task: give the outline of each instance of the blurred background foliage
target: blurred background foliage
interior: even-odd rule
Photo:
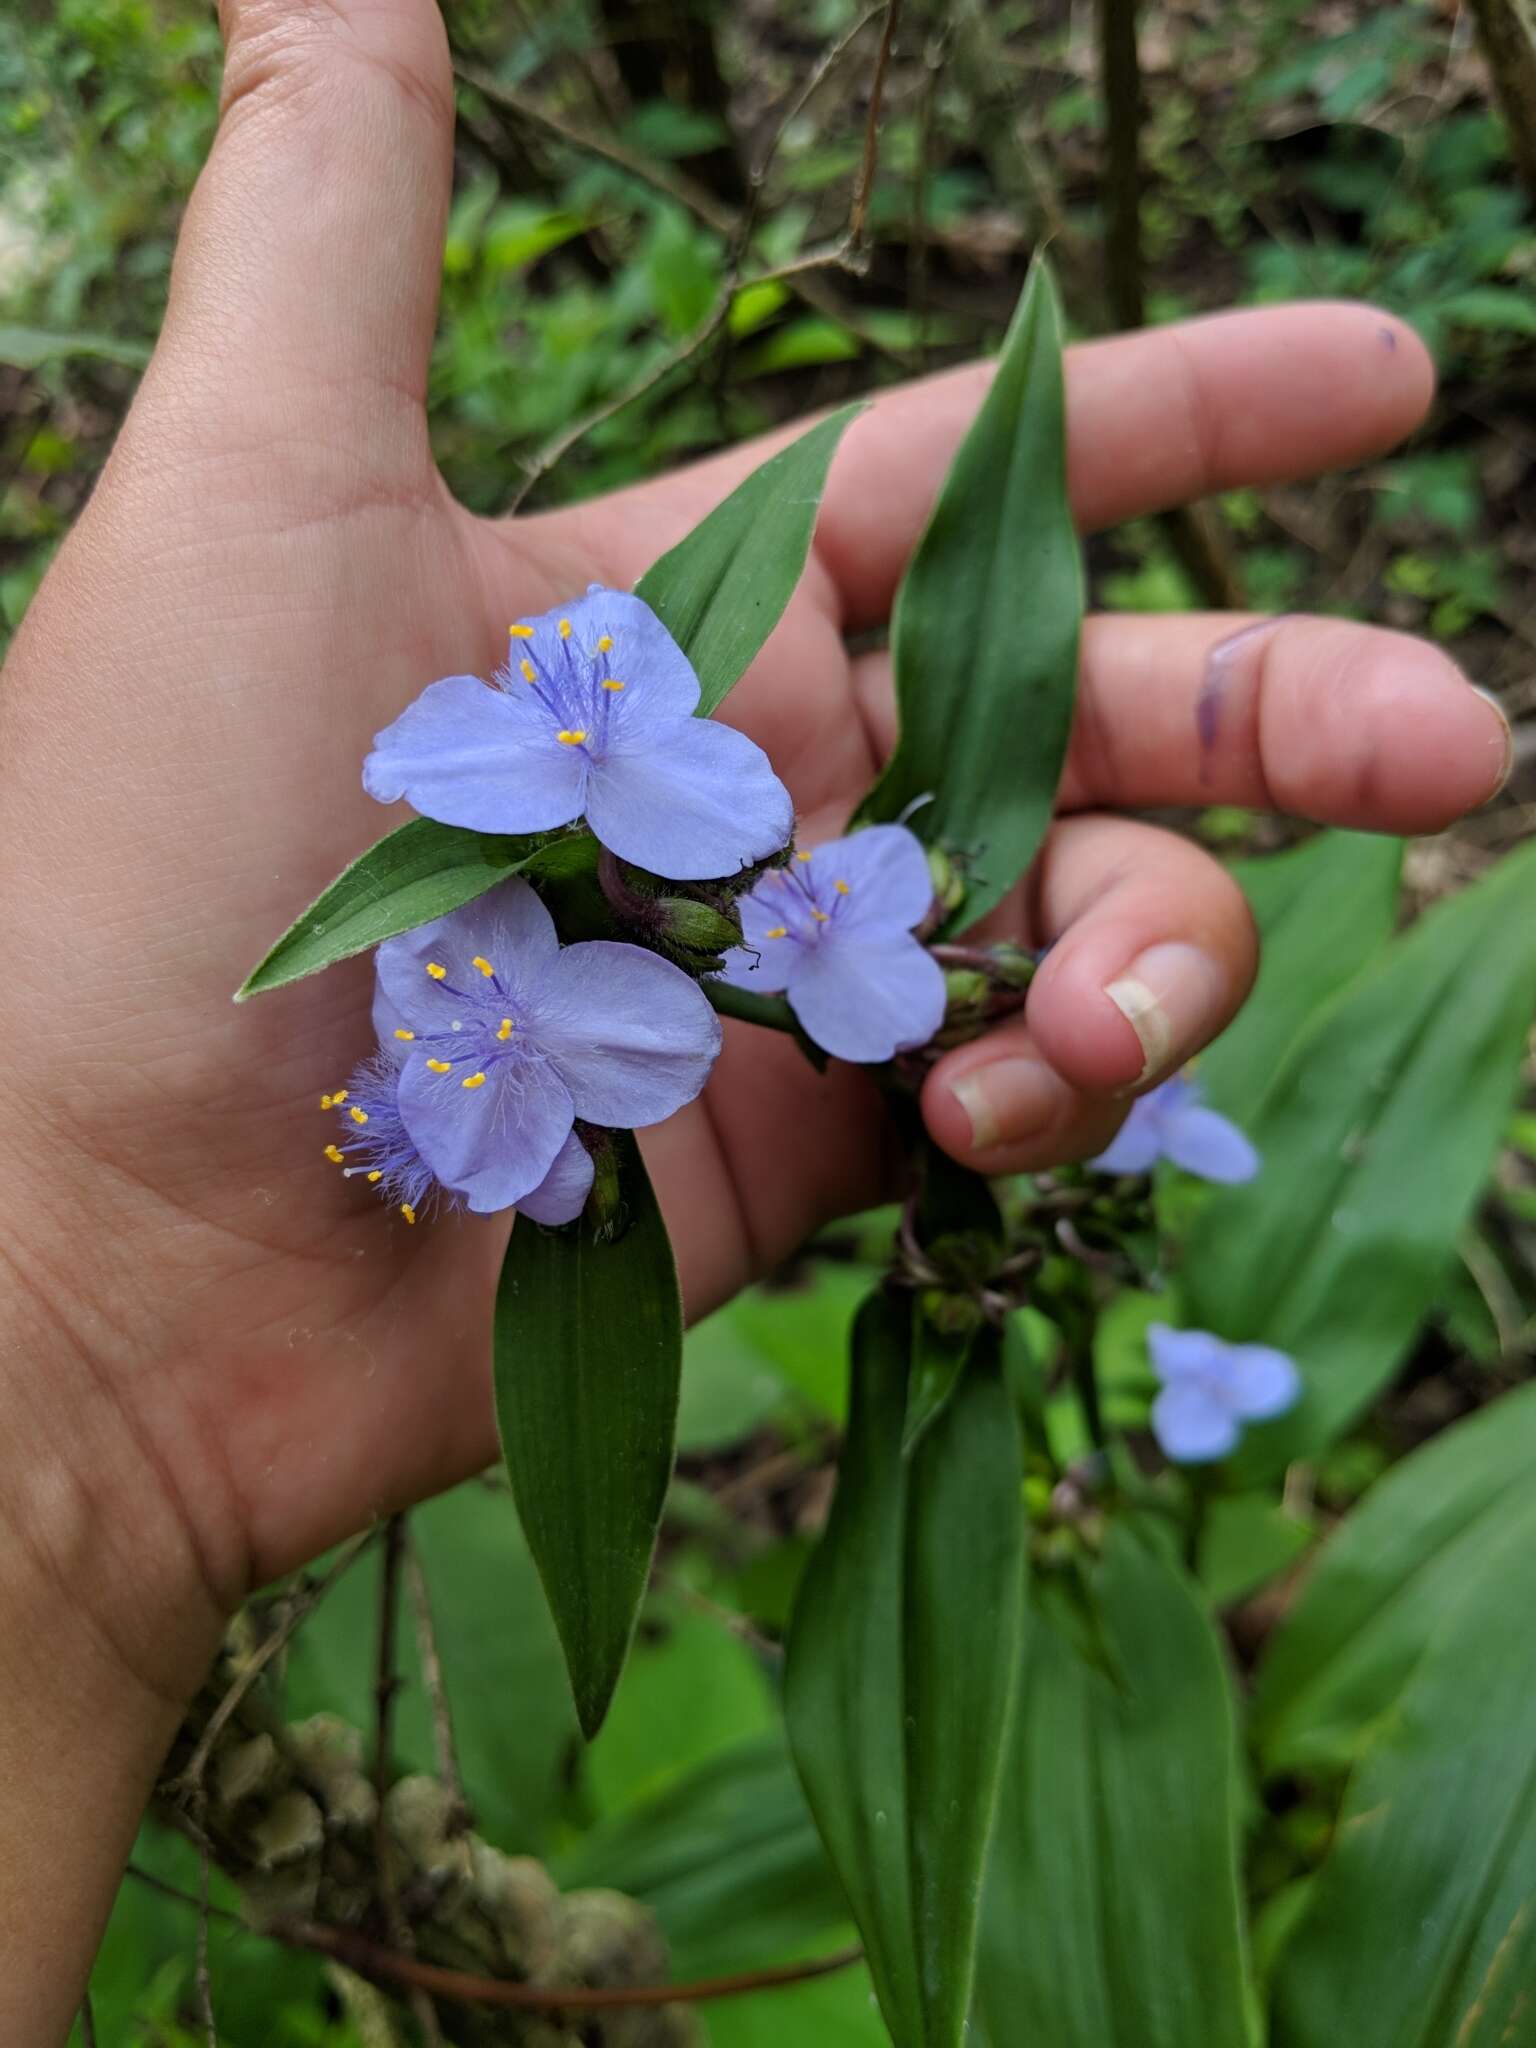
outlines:
[[[863,147],[874,32],[868,23],[801,105],[819,63],[862,19],[851,0],[448,1],[445,10],[461,76],[456,175],[429,405],[434,442],[450,485],[474,509],[564,500],[633,479],[806,411],[995,346],[1034,246],[1049,237],[1077,333],[1110,326],[1101,252],[1102,104],[1090,10],[1056,0],[908,4],[891,66],[865,266],[735,286],[838,241]],[[1526,741],[1536,694],[1536,241],[1464,11],[1436,0],[1159,0],[1142,18],[1145,290],[1150,319],[1306,294],[1368,294],[1414,322],[1437,358],[1443,383],[1431,422],[1406,451],[1322,485],[1233,493],[1214,510],[1223,574],[1257,608],[1365,616],[1433,636],[1502,701]],[[602,1737],[581,1751],[552,1631],[530,1565],[509,1560],[511,1506],[488,1480],[426,1507],[413,1524],[432,1589],[469,1800],[488,1840],[547,1860],[563,1883],[620,1886],[655,1907],[682,1977],[835,1948],[848,1932],[785,1755],[772,1684],[779,1637],[801,1566],[824,1515],[843,1411],[846,1325],[881,1261],[889,1217],[846,1225],[690,1337],[679,1466],[642,1638]],[[0,633],[13,630],[103,461],[160,323],[178,218],[215,126],[221,48],[203,0],[12,0],[0,23]],[[1524,1375],[1536,1304],[1536,1113],[1516,1117],[1479,1221],[1392,1391],[1278,1503],[1242,1495],[1215,1514],[1200,1564],[1239,1669],[1248,1668],[1286,1597],[1284,1572],[1389,1464]],[[209,1954],[222,2042],[361,2048],[392,2038],[336,1971],[214,1919]],[[99,2038],[116,2043],[196,2043],[194,1907],[140,1878],[126,1885],[93,1985]],[[283,1661],[283,1711],[369,1718],[378,1558],[367,1555],[340,1581]],[[716,2048],[808,2040],[838,2048],[882,2040],[860,1970],[705,2011]],[[1096,603],[1136,611],[1198,605],[1205,595],[1163,527],[1149,520],[1094,539],[1089,558]],[[1531,826],[1531,749],[1503,800],[1450,834],[1408,848],[1406,903],[1414,910],[1474,877]],[[1339,1790],[1252,1799],[1248,1843],[1255,1897],[1284,1902],[1323,1852]],[[1147,1298],[1127,1291],[1103,1314],[1097,1348],[1109,1401],[1145,1413]],[[1290,828],[1222,810],[1183,821],[1219,848],[1243,855],[1284,845]],[[198,1858],[183,1842],[147,1827],[138,1860],[150,1877],[194,1895]],[[412,1664],[397,1727],[401,1763],[433,1767],[432,1717]],[[590,430],[548,470],[550,447],[582,421]]]

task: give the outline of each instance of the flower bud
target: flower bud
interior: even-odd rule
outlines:
[[[957,863],[940,848],[928,848],[927,856],[936,900],[945,918],[960,908],[966,894],[966,885]]]
[[[654,908],[656,937],[681,963],[700,972],[716,972],[723,963],[721,955],[743,943],[738,915],[725,913],[705,902],[689,898],[668,896],[656,899]]]
[[[987,998],[990,986],[987,975],[978,970],[956,967],[945,974],[946,998],[946,1011],[947,1015],[979,1009]]]

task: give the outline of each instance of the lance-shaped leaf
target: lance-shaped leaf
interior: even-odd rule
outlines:
[[[867,1302],[855,1328],[849,1426],[831,1521],[804,1580],[789,1637],[784,1705],[792,1750],[816,1822],[859,1925],[884,2017],[898,2048],[957,2048],[963,2037],[973,1972],[977,1911],[1014,1675],[1021,1608],[1020,1445],[993,1332],[978,1337],[967,1369],[908,1457],[903,1457],[914,1305],[884,1295]]]
[[[1238,1785],[1229,1683],[1211,1617],[1155,1535],[1136,1525],[1111,1524],[1102,1559],[1086,1581],[1087,1621],[1039,1574],[1032,1583],[1033,1614],[986,1889],[977,2003],[986,2040],[999,2048],[1248,2048],[1247,1985],[1237,1886]]]
[[[782,614],[803,572],[830,463],[844,432],[863,407],[855,403],[834,413],[761,465],[678,544],[652,566],[637,583],[635,592],[651,606],[688,656],[702,687],[696,715],[707,715],[719,705],[755,657]]]
[[[1474,1583],[1437,1632],[1352,1780],[1340,1823],[1298,1930],[1280,1956],[1273,1983],[1272,2048],[1517,2048],[1531,2040],[1536,1991],[1536,1718],[1527,1618],[1536,1606],[1536,1547],[1528,1514],[1504,1519],[1476,1560]]]
[[[1529,913],[1536,847],[1526,847],[1470,888],[1437,906],[1322,1010],[1294,1047],[1248,1128],[1265,1164],[1255,1180],[1203,1208],[1186,1251],[1186,1321],[1231,1339],[1276,1345],[1297,1360],[1306,1390],[1296,1410],[1251,1432],[1238,1464],[1252,1476],[1326,1445],[1388,1380],[1433,1302],[1505,1126],[1536,999],[1536,932]]]
[[[898,594],[892,620],[892,647],[900,726],[896,751],[860,811],[865,820],[893,820],[926,797],[909,822],[926,841],[964,855],[968,888],[959,917],[969,924],[1000,900],[1032,860],[1048,824],[1071,730],[1083,600],[1081,562],[1067,491],[1060,313],[1048,266],[1036,260],[1015,313],[992,386],[955,458]]]
[[[289,984],[463,906],[513,874],[554,877],[569,876],[595,867],[597,847],[589,835],[579,832],[517,836],[489,835],[415,818],[376,843],[327,887],[265,956],[236,995],[236,1002]]]
[[[517,1508],[561,1638],[582,1729],[590,1739],[601,1725],[623,1666],[645,1586],[673,1461],[682,1348],[681,1303],[667,1232],[637,1148],[628,1136],[619,1140],[619,1183],[628,1226],[608,1240],[585,1219],[558,1233],[520,1220],[513,1229],[497,1295],[494,1336],[496,1406],[503,1452]]]

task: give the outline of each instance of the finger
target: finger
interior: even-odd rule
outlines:
[[[166,389],[214,399],[257,440],[276,436],[287,450],[320,436],[329,450],[373,451],[393,434],[413,449],[426,447],[422,404],[436,309],[443,229],[450,188],[453,105],[451,68],[441,18],[433,0],[225,0],[222,12],[227,48],[219,131],[183,223],[161,348],[145,384],[146,404]]]
[[[1472,686],[1444,652],[1414,637],[1347,621],[1297,615],[1272,620],[1210,614],[1094,617],[1085,626],[1076,713],[1060,798],[1066,809],[1224,803],[1261,807],[1335,825],[1405,833],[1435,832],[1496,794],[1507,778],[1514,750],[1509,724],[1495,703]],[[854,667],[863,721],[883,759],[894,743],[896,724],[889,656],[862,656]]]
[[[1091,1155],[1105,1144],[1126,1108],[1126,1094],[1170,1075],[1225,1026],[1251,987],[1257,961],[1256,937],[1243,893],[1214,860],[1186,841],[1153,827],[1118,818],[1084,816],[1055,827],[1034,878],[1039,934],[1051,947],[1031,987],[1023,1019],[945,1057],[927,1077],[921,1102],[932,1136],[959,1160],[989,1174],[1028,1170]]]

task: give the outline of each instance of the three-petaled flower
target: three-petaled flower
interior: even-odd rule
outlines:
[[[510,657],[490,685],[463,674],[434,682],[376,739],[362,771],[365,789],[383,803],[406,797],[417,811],[440,822],[495,833],[522,834],[554,829],[584,817],[598,841],[628,862],[671,880],[726,878],[780,850],[794,824],[791,800],[761,748],[731,727],[692,716],[700,695],[699,681],[683,652],[648,605],[636,596],[593,585],[584,599],[512,626]]]
[[[1251,1180],[1260,1168],[1260,1156],[1244,1133],[1233,1122],[1206,1106],[1196,1080],[1176,1075],[1136,1101],[1117,1136],[1106,1150],[1088,1163],[1096,1170],[1107,1173],[1136,1174],[1148,1172],[1162,1158],[1186,1171],[1216,1183],[1234,1184]]]
[[[1210,1462],[1225,1457],[1236,1445],[1244,1423],[1269,1419],[1289,1409],[1300,1395],[1301,1379],[1294,1361],[1285,1352],[1263,1345],[1229,1343],[1207,1331],[1175,1329],[1157,1322],[1148,1330],[1148,1348],[1154,1370],[1163,1385],[1151,1408],[1151,1429],[1168,1458],[1186,1464]]]
[[[374,1021],[385,1055],[365,1065],[338,1099],[343,1138],[327,1155],[365,1173],[413,1219],[422,1197],[435,1182],[482,1214],[516,1206],[542,1223],[565,1222],[579,1213],[593,1181],[593,1162],[574,1131],[575,1120],[625,1130],[659,1122],[701,1092],[720,1047],[720,1024],[696,983],[671,963],[644,949],[608,940],[560,946],[550,914],[529,884],[513,878],[465,907],[379,947]]]
[[[740,902],[744,945],[727,954],[722,979],[743,990],[784,994],[807,1036],[829,1053],[853,1062],[880,1062],[929,1040],[944,1018],[946,994],[943,970],[912,934],[933,906],[933,887],[927,857],[918,839],[902,826],[880,824],[799,855],[787,869],[770,870]]]

